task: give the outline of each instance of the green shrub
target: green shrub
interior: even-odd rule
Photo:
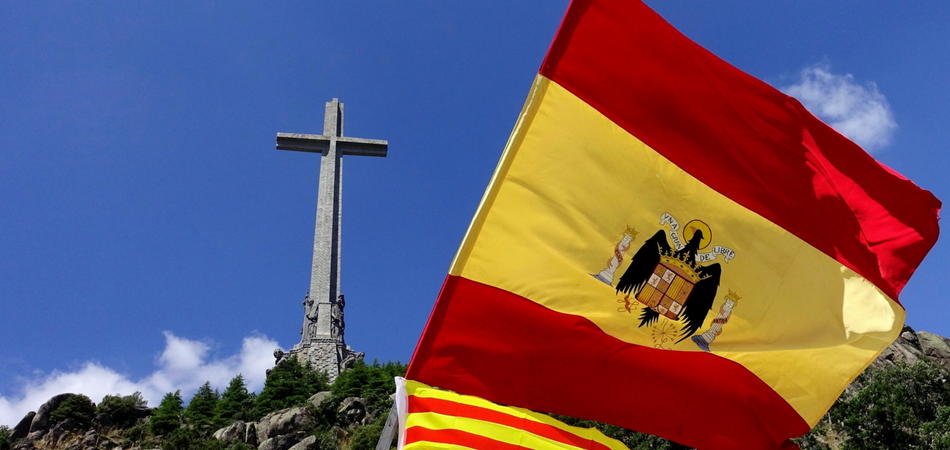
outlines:
[[[131,448],[144,441],[148,435],[148,426],[144,423],[140,423],[129,428],[122,432],[122,448]]]
[[[67,419],[71,419],[84,429],[89,427],[95,415],[96,407],[94,403],[85,395],[80,394],[67,397],[50,415],[50,424],[57,424]]]
[[[141,392],[136,392],[128,396],[113,395],[105,395],[96,408],[96,414],[104,413],[109,415],[114,425],[119,428],[124,428],[132,424],[135,418],[134,411],[136,407],[143,407],[147,405],[147,401],[142,396]]]
[[[316,441],[313,447],[316,450],[337,450],[337,443],[335,434],[328,429],[320,430],[313,433],[316,438]]]
[[[9,427],[4,425],[0,425],[0,450],[10,450],[13,444],[11,439],[12,431]]]
[[[382,430],[385,425],[388,416],[381,416],[373,423],[368,425],[357,427],[354,431],[353,437],[350,443],[349,450],[374,450],[380,438]]]

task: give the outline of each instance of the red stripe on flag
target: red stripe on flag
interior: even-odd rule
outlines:
[[[410,396],[408,414],[417,413],[431,412],[449,416],[462,417],[498,424],[525,431],[548,439],[577,447],[595,450],[609,450],[609,448],[601,443],[584,438],[557,427],[543,423],[533,421],[492,410],[467,404],[440,399]]]
[[[406,441],[407,444],[423,441],[447,444],[453,444],[480,450],[491,450],[495,449],[504,450],[510,450],[525,449],[526,447],[511,444],[499,441],[480,435],[454,429],[434,430],[418,426],[407,428]]]
[[[932,194],[874,160],[858,146],[811,115],[799,102],[725,62],[681,34],[640,1],[573,0],[539,73],[559,84],[703,183],[778,225],[868,279],[894,300],[938,237],[937,217],[941,204]]]
[[[449,276],[408,369],[407,378],[504,404],[600,421],[661,436],[691,446],[708,450],[744,448],[769,449],[798,448],[786,439],[804,434],[811,428],[780,395],[741,365],[708,353],[661,350],[630,344],[606,334],[586,318],[556,312],[515,294],[459,277]]]

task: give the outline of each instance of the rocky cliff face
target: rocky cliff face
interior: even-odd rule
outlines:
[[[950,339],[924,331],[916,332],[909,326],[905,326],[897,340],[884,351],[872,364],[871,368],[878,368],[896,361],[902,361],[913,365],[923,356],[929,357],[933,361],[941,365],[950,373]]]

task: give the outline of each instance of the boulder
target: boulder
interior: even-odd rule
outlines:
[[[213,437],[218,440],[225,442],[239,441],[243,443],[246,439],[246,425],[244,421],[236,421],[228,426],[217,430],[213,433]]]
[[[257,422],[250,422],[246,424],[246,428],[244,440],[244,443],[251,447],[255,448],[258,446],[259,442],[257,438]]]
[[[876,360],[872,362],[871,367],[878,369],[895,362],[900,361],[912,365],[916,363],[923,354],[920,347],[917,334],[910,326],[904,326],[903,330],[894,342],[881,353]]]
[[[14,442],[25,437],[29,434],[31,425],[36,413],[32,411],[24,416],[21,420],[14,428],[10,437],[10,441]]]
[[[292,433],[278,435],[265,440],[258,446],[258,450],[288,450],[295,445],[305,439],[308,435],[308,433],[302,431],[290,432]]]
[[[366,415],[365,399],[357,397],[347,397],[342,402],[338,410],[344,420],[347,424],[357,425],[361,424]]]
[[[45,431],[35,431],[29,433],[26,438],[26,442],[30,443],[38,441],[42,439],[45,433]],[[32,445],[29,446],[32,448]]]
[[[314,419],[308,408],[304,407],[298,407],[294,408],[289,408],[272,413],[262,418],[256,425],[256,430],[257,440],[262,447],[266,440],[282,435],[302,430],[306,427],[314,423]],[[295,444],[298,440],[287,446]]]
[[[135,420],[144,419],[149,417],[154,413],[155,408],[151,408],[146,406],[135,406],[132,410],[130,416]]]
[[[287,450],[316,450],[318,449],[316,436],[311,435],[306,437],[302,440],[291,447]]]
[[[100,430],[106,428],[111,427],[113,423],[111,416],[107,413],[99,413],[92,419],[92,424],[95,429]]]
[[[98,440],[98,434],[93,430],[89,430],[86,434],[81,442],[81,446],[85,448],[89,448],[96,447]]]
[[[60,443],[74,431],[79,430],[79,424],[71,419],[66,419],[53,426],[46,435],[44,439],[49,445],[50,447]]]
[[[54,396],[42,405],[41,405],[33,419],[30,428],[29,432],[44,431],[48,430],[50,426],[49,421],[50,414],[64,401],[75,394],[65,393]]]
[[[318,408],[323,401],[332,396],[332,392],[328,391],[323,391],[315,394],[308,399],[308,403],[314,408]]]
[[[916,333],[919,341],[921,350],[924,354],[932,358],[933,361],[943,366],[946,370],[950,371],[950,342],[947,338],[924,331]]]

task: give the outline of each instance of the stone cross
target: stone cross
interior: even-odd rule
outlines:
[[[314,362],[317,369],[322,369],[325,364],[332,381],[340,371],[329,366],[339,365],[347,356],[347,348],[343,342],[342,323],[342,299],[340,292],[342,156],[349,155],[386,157],[388,148],[388,141],[347,137],[343,136],[343,104],[335,98],[330,102],[326,102],[323,135],[283,133],[277,133],[276,148],[282,150],[321,153],[321,158],[318,195],[310,285],[310,290],[304,304],[305,315],[301,341],[291,352],[299,352],[307,346],[310,360]],[[313,352],[319,348],[318,354],[329,352],[332,346],[337,365],[323,360],[331,355],[318,355]],[[339,314],[339,329],[335,330],[333,320],[335,313]]]

